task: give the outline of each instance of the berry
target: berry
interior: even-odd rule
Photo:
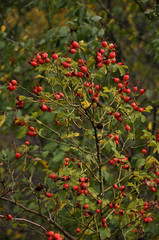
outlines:
[[[103,41],[102,44],[103,47],[107,47],[107,42],[105,41]]]
[[[69,186],[66,182],[63,186],[63,188],[64,190],[68,188]]]
[[[47,106],[43,104],[41,107],[42,112],[43,111],[47,111],[48,109],[48,107]]]
[[[89,207],[88,203],[87,205],[86,203],[83,207],[83,209],[88,209]]]
[[[142,149],[142,153],[145,154],[146,154],[147,150],[146,149]]]
[[[80,228],[77,228],[76,231],[78,233],[81,231]]]
[[[58,58],[58,55],[55,53],[52,54],[52,59],[55,60],[59,59]]]
[[[129,75],[127,74],[126,73],[123,77],[124,82],[125,81],[128,81],[129,79]]]
[[[17,85],[17,81],[15,80],[11,80],[12,85]]]
[[[130,131],[130,126],[126,124],[125,129],[126,131]]]
[[[52,194],[50,193],[46,193],[46,196],[49,198],[53,197],[52,196]]]
[[[70,64],[66,62],[62,62],[62,64],[64,68],[68,68],[72,66]]]
[[[113,187],[115,189],[119,188],[118,187],[117,184],[114,184]]]
[[[112,59],[115,58],[116,55],[115,52],[110,52],[110,53],[108,57]]]
[[[17,152],[15,155],[15,158],[18,159],[21,157],[21,153]]]
[[[87,68],[85,66],[81,66],[81,72],[83,73],[87,73]]]
[[[100,209],[98,209],[97,208],[96,213],[100,213]]]
[[[54,179],[56,178],[56,175],[55,174],[51,174],[50,176],[49,174],[49,178]]]
[[[75,49],[80,47],[78,42],[74,41],[73,40],[72,45]]]
[[[30,144],[29,141],[27,141],[24,143],[28,146]]]

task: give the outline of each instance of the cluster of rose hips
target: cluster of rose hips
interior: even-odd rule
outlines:
[[[18,109],[22,109],[24,107],[24,103],[22,99],[21,101],[19,97],[17,97],[18,102],[17,100],[16,104]]]
[[[16,89],[17,81],[13,79],[12,81],[11,79],[11,83],[10,81],[8,88],[10,91],[14,91]]]
[[[124,166],[122,167],[126,170],[127,170],[131,167],[129,165],[124,162],[129,160],[128,159],[127,157],[126,157],[122,159],[119,159],[114,157],[113,159],[109,161],[109,164],[113,166],[113,165],[118,164],[120,164]]]
[[[19,126],[24,126],[25,124],[26,123],[22,120],[19,120],[19,118],[15,118],[14,123]]]
[[[71,176],[69,174],[68,178],[67,176],[64,176],[60,177],[54,174],[50,174],[49,177],[50,178],[54,180],[54,182],[56,182],[60,180],[66,182],[66,181],[70,181],[71,180]],[[65,190],[69,187],[68,183],[64,183],[63,188],[63,190]],[[52,194],[50,193],[46,193],[46,196],[49,198],[53,197],[52,196]]]
[[[4,217],[7,221],[12,220],[12,215],[10,214],[5,215]]]
[[[80,46],[78,42],[74,41],[72,41],[72,42],[69,47],[70,47],[70,52],[73,54],[77,53],[76,52],[76,48],[77,50]]]
[[[81,177],[79,180],[80,185],[75,185],[73,188],[74,191],[78,191],[78,193],[79,195],[84,194],[86,197],[88,193],[87,186],[88,188],[87,183],[89,182],[89,178],[85,177],[86,178]]]
[[[27,135],[30,137],[37,136],[37,132],[36,132],[34,127],[33,126],[29,126],[29,132],[28,130]],[[20,126],[24,126],[25,125],[24,121],[16,121],[19,119],[17,118],[16,117],[15,122],[16,124]],[[21,158],[22,154],[19,152],[18,151],[15,155],[16,160],[17,159]],[[30,140],[26,140],[25,144],[28,146],[30,144]]]
[[[60,235],[59,233],[55,233],[52,231],[50,231],[46,233],[46,235],[48,238],[48,240],[62,240],[63,239]]]
[[[49,63],[50,61],[50,59],[48,57],[48,53],[44,52],[40,53],[42,54],[36,54],[35,58],[33,59],[31,59],[30,64],[35,67],[39,64]]]

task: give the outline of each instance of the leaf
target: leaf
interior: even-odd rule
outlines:
[[[152,106],[148,106],[143,110],[146,112],[150,112],[152,108],[153,110],[153,107]]]
[[[106,30],[102,28],[98,33],[98,36],[101,37],[104,35],[105,31]]]
[[[55,34],[55,28],[51,28],[47,33],[45,37],[46,40],[48,40],[52,38],[53,38],[53,37]]]
[[[97,22],[103,17],[99,16],[95,16],[90,19],[93,20],[95,22]]]
[[[117,64],[117,68],[118,68],[121,76],[123,76],[125,73],[125,71],[123,67]]]
[[[157,145],[156,141],[152,140],[147,146],[149,147],[153,146],[151,147],[156,147],[156,143]]]
[[[84,109],[88,108],[89,107],[91,103],[90,104],[87,100],[83,102],[81,102],[81,103]]]
[[[150,165],[151,163],[156,162],[158,165],[159,163],[159,161],[155,158],[153,156],[149,156],[146,160],[148,160],[146,163],[146,165]]]
[[[110,229],[108,228],[104,229],[99,229],[100,233],[101,240],[105,240],[111,236],[110,231]]]
[[[67,36],[67,35],[70,31],[69,27],[65,26],[64,26],[60,28],[59,33],[61,37],[63,37]]]
[[[0,118],[0,128],[2,126],[5,121],[6,117],[5,115],[1,115]]]
[[[17,132],[16,138],[20,139],[24,137],[26,135],[26,131],[25,127],[20,127]]]
[[[4,41],[0,41],[0,49],[4,49],[5,45],[5,42]]]
[[[144,158],[137,160],[136,165],[137,168],[139,168],[144,165],[145,165],[146,162]]]

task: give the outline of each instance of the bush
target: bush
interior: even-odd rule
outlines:
[[[13,141],[13,151],[9,148],[1,151],[1,198],[4,202],[4,210],[9,209],[0,217],[7,221],[11,220],[14,229],[16,224],[25,223],[20,227],[24,230],[29,226],[35,229],[34,239],[45,238],[49,240],[58,239],[117,239],[116,236],[121,239],[154,239],[158,236],[157,228],[153,230],[157,223],[158,196],[157,187],[159,180],[159,164],[155,156],[159,148],[159,135],[154,135],[146,129],[145,119],[152,106],[140,106],[140,99],[146,90],[138,89],[137,85],[133,86],[129,77],[128,67],[121,62],[116,61],[117,45],[104,41],[100,42],[97,38],[94,42],[97,50],[92,53],[86,43],[73,41],[69,43],[62,53],[57,50],[52,53],[41,52],[35,55],[30,61],[30,68],[35,68],[35,77],[32,83],[32,89],[24,87],[16,80],[11,80],[7,87],[10,92],[10,105],[7,112],[1,117],[0,124],[9,129],[8,122],[12,116],[16,127],[17,144]],[[25,237],[27,233],[23,233],[21,237]]]

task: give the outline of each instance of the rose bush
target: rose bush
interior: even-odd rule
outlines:
[[[138,83],[134,86],[131,82],[128,67],[118,59],[118,45],[95,39],[96,51],[92,52],[84,41],[78,43],[74,40],[66,45],[63,52],[58,52],[58,48],[53,52],[39,52],[29,60],[30,68],[35,68],[35,74],[34,79],[27,79],[32,82],[32,89],[22,85],[18,80],[12,79],[6,87],[6,91],[10,91],[10,106],[1,118],[1,126],[5,127],[5,121],[13,115],[13,124],[17,133],[17,141],[13,140],[13,148],[3,149],[0,156],[2,165],[0,198],[4,205],[10,211],[2,212],[0,216],[3,220],[15,224],[25,223],[25,228],[30,227],[34,228],[35,238],[52,240],[69,239],[118,239],[139,239],[143,237],[150,239],[153,230],[153,226],[157,226],[159,202],[157,201],[159,177],[159,162],[155,157],[159,149],[159,134],[154,135],[146,129],[144,122],[146,114],[151,111],[151,106],[140,106],[140,99],[146,90],[139,87]]]

